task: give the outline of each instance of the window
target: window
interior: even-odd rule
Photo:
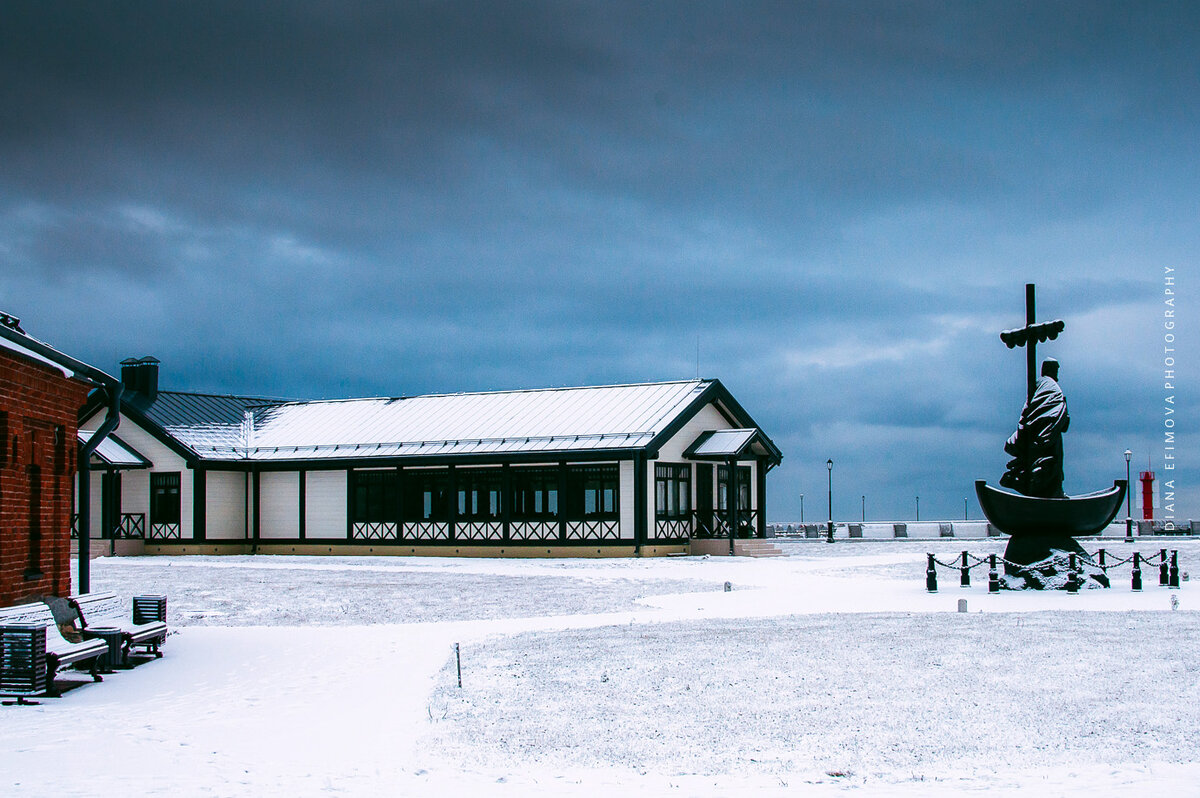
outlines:
[[[750,501],[751,469],[746,465],[737,467],[739,493],[738,494],[738,508],[741,513],[747,511],[751,508]],[[728,510],[728,494],[729,472],[728,466],[723,465],[718,468],[718,509],[722,511]]]
[[[511,517],[519,520],[554,519],[558,518],[558,501],[559,473],[557,469],[543,468],[512,468],[511,473],[512,484],[511,501]]]
[[[691,467],[687,464],[657,464],[655,468],[656,506],[656,518],[661,519],[681,519],[690,517],[691,507]]]
[[[486,521],[499,520],[501,516],[501,473],[499,469],[490,469],[456,470],[457,498],[457,519],[463,521]]]
[[[398,508],[397,473],[393,470],[351,471],[351,515],[353,523],[393,523],[397,520]]]
[[[403,473],[403,504],[402,509],[404,520],[409,522],[430,521],[448,521],[450,505],[449,482],[449,471],[441,469],[432,469],[410,470],[406,469]]]
[[[618,517],[619,472],[616,465],[572,467],[568,470],[567,493],[565,499],[565,511],[569,520],[615,519]]]
[[[150,473],[150,524],[169,524],[176,525],[180,523],[180,472],[171,472],[167,473]]]

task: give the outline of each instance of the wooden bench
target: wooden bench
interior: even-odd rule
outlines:
[[[165,640],[168,630],[165,620],[166,608],[166,598],[162,596],[135,596],[132,603],[132,613],[127,612],[120,598],[112,593],[90,593],[72,596],[68,599],[70,604],[79,614],[81,627],[86,633],[89,628],[115,628],[121,630],[123,642],[121,656],[122,662],[113,665],[123,664],[124,659],[134,646],[141,646],[156,657],[162,657],[160,647]]]
[[[68,665],[88,663],[90,674],[95,682],[101,682],[102,678],[97,671],[99,657],[108,652],[108,645],[101,639],[86,639],[78,643],[73,643],[64,638],[49,607],[41,601],[7,608],[0,608],[0,630],[12,626],[32,625],[45,627],[45,657],[47,669],[46,681],[47,693],[52,696],[57,696],[58,692],[54,686],[54,679],[59,669]]]

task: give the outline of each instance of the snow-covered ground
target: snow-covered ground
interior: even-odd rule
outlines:
[[[785,542],[786,559],[670,558],[640,560],[452,560],[403,558],[197,557],[94,560],[93,588],[121,593],[166,592],[173,628],[163,657],[30,707],[0,708],[0,786],[4,795],[91,795],[129,792],[180,795],[589,795],[594,793],[692,795],[782,794],[955,795],[963,793],[1126,796],[1133,790],[1194,796],[1200,775],[1200,595],[1192,579],[1176,590],[1157,587],[1157,570],[1147,568],[1143,593],[1129,591],[1128,566],[1116,570],[1113,589],[1067,594],[986,594],[986,570],[975,570],[973,588],[959,589],[955,572],[942,572],[939,594],[924,591],[925,551],[947,562],[963,547],[978,555],[1001,550],[1002,541]],[[1138,551],[1178,548],[1183,571],[1198,571],[1200,543],[1139,541]],[[463,687],[458,687],[453,644],[460,644]],[[1119,541],[1105,544],[1118,557],[1132,549]]]

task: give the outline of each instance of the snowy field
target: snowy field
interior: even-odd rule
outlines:
[[[405,558],[203,557],[107,558],[94,561],[93,587],[120,593],[162,592],[170,596],[167,655],[93,684],[79,673],[80,686],[35,707],[0,707],[0,795],[594,795],[740,795],[744,794],[893,795],[1009,794],[1126,796],[1132,791],[1196,796],[1200,767],[1200,596],[1193,579],[1172,591],[1157,586],[1157,569],[1146,569],[1143,593],[1129,591],[1128,565],[1114,571],[1114,588],[1069,594],[986,594],[986,570],[975,570],[973,588],[958,588],[956,572],[942,571],[937,595],[924,591],[925,551],[949,562],[963,547],[978,555],[1002,551],[1003,541],[836,542],[784,541],[785,559],[669,558],[638,560],[464,560]],[[1200,541],[1139,541],[1137,551],[1179,548],[1182,571],[1200,572]],[[1133,547],[1106,540],[1107,550],[1124,557]],[[454,643],[462,654],[462,688],[458,688]]]

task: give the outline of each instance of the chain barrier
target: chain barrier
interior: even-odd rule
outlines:
[[[1161,549],[1157,555],[1146,556],[1136,551],[1128,558],[1113,557],[1104,549],[1099,549],[1095,555],[1074,552],[1049,558],[1038,563],[1037,567],[1010,561],[995,554],[979,557],[963,551],[958,561],[942,562],[932,553],[927,553],[926,590],[932,593],[937,593],[937,567],[960,571],[960,587],[970,587],[970,571],[983,565],[988,565],[989,592],[999,592],[999,566],[1003,564],[1006,573],[1032,573],[1048,566],[1067,568],[1067,592],[1077,594],[1082,582],[1082,565],[1087,565],[1100,570],[1107,577],[1109,569],[1131,563],[1131,591],[1142,591],[1142,566],[1159,568],[1159,585],[1173,589],[1179,589],[1178,550]]]

